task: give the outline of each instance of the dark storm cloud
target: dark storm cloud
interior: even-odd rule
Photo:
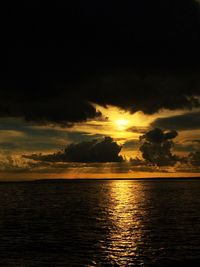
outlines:
[[[200,94],[200,88],[199,73],[195,73],[191,74],[190,71],[183,73],[174,73],[171,71],[145,71],[145,73],[137,72],[130,70],[113,71],[108,74],[99,75],[84,84],[85,92],[87,92],[90,101],[103,105],[108,104],[115,105],[133,112],[140,110],[148,114],[154,113],[163,108],[174,110],[180,108],[188,108],[199,107],[199,101],[196,96]]]
[[[123,160],[122,156],[119,156],[120,150],[121,152],[121,147],[109,137],[105,137],[104,140],[100,141],[94,140],[86,142],[82,142],[77,144],[71,144],[62,152],[46,155],[41,155],[36,154],[30,155],[25,155],[24,158],[31,159],[38,161],[55,162],[71,162],[88,163],[103,162],[122,162]]]
[[[142,143],[140,147],[140,151],[142,152],[142,156],[147,162],[148,163],[159,166],[171,166],[175,165],[178,160],[178,158],[175,154],[174,156],[171,151],[174,146],[174,144],[172,140],[173,139],[177,136],[177,132],[174,131],[170,132],[164,132],[160,129],[158,128],[154,128],[156,129],[151,130],[145,134],[140,138]]]
[[[181,74],[177,75],[168,73],[161,73],[153,72],[143,75],[130,70],[126,72],[113,71],[109,74],[101,74],[87,79],[83,82],[80,81],[73,84],[73,86],[66,83],[63,89],[56,85],[52,88],[47,89],[43,88],[39,90],[40,84],[36,85],[35,90],[26,90],[18,89],[14,90],[2,88],[0,92],[0,116],[23,117],[28,121],[43,123],[58,123],[62,125],[69,125],[74,122],[84,121],[101,115],[91,104],[92,102],[102,105],[114,105],[128,110],[132,112],[140,110],[146,113],[150,114],[154,113],[163,108],[171,109],[199,107],[199,99],[195,96],[200,94],[200,86],[199,75]]]
[[[153,128],[154,127],[160,127],[164,129],[168,129],[187,130],[191,130],[200,129],[200,112],[198,111],[199,112],[194,112],[181,115],[178,115],[170,117],[157,119],[152,123]]]
[[[60,90],[55,85],[54,91],[51,92],[43,88],[39,90],[40,84],[37,84],[35,90],[29,90],[27,87],[27,90],[18,89],[18,90],[1,89],[0,94],[1,103],[0,104],[0,116],[20,117],[24,117],[28,121],[39,122],[43,124],[49,123],[70,124],[70,123],[83,121],[88,119],[100,116],[100,113],[90,104],[75,92],[71,91],[71,92]]]
[[[86,120],[100,115],[90,103],[92,102],[104,105],[111,104],[134,111],[141,110],[147,113],[153,113],[162,108],[176,109],[185,107],[191,108],[199,104],[195,96],[200,94],[199,78],[200,46],[200,18],[199,5],[193,0],[133,1],[129,0],[124,3],[120,3],[103,0],[99,2],[87,0],[78,3],[71,1],[66,8],[54,7],[46,13],[42,8],[32,9],[26,6],[17,11],[14,7],[5,16],[6,26],[2,31],[2,50],[5,56],[2,60],[4,71],[1,75],[0,84],[0,116],[24,117],[28,121],[35,121],[41,123],[54,123],[67,124]]]

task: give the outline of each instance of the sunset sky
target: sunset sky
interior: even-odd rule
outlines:
[[[87,0],[80,2],[80,6],[70,3],[68,8],[50,6],[42,8],[37,0],[34,4],[29,3],[22,12],[16,6],[8,10],[6,24],[3,34],[3,68],[0,79],[0,180],[26,180],[44,178],[101,178],[184,177],[200,176],[200,26],[200,9],[198,1],[187,0],[173,1],[131,1],[121,4],[104,1],[99,2]]]

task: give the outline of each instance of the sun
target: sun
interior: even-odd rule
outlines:
[[[129,120],[125,119],[117,119],[115,122],[116,125],[118,130],[125,130],[129,124]]]

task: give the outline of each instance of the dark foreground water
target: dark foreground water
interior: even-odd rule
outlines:
[[[66,181],[50,182],[0,183],[0,266],[29,267],[88,266],[200,266],[200,180],[141,180],[127,181],[117,180],[107,181],[94,180],[90,181]]]

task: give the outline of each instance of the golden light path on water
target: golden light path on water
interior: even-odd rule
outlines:
[[[141,183],[136,183],[134,188],[130,181],[113,181],[112,180],[110,190],[109,216],[108,220],[110,220],[112,224],[112,228],[110,228],[109,240],[109,244],[107,248],[109,254],[108,257],[110,261],[121,266],[127,266],[127,264],[134,261],[138,259],[139,247],[143,245],[143,231],[145,216],[145,208],[140,207],[144,205],[145,198],[143,189]]]

